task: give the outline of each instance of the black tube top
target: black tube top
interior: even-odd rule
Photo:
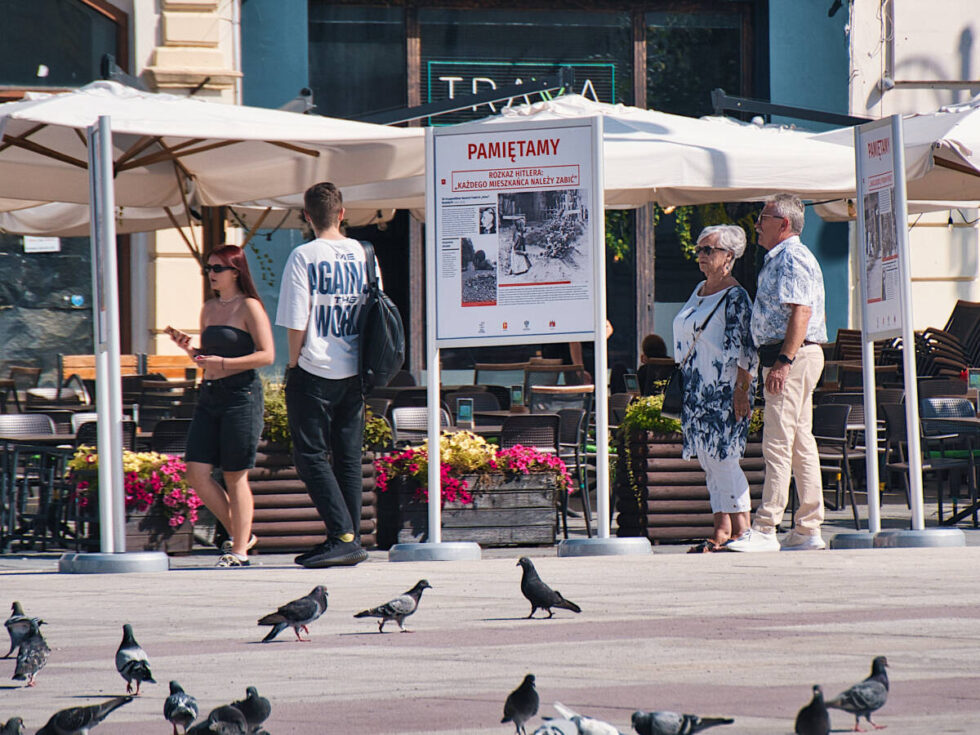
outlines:
[[[255,352],[255,345],[252,337],[248,332],[234,327],[223,325],[212,325],[205,328],[201,336],[201,354],[230,358],[245,356]]]

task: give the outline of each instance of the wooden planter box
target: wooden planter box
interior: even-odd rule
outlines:
[[[557,528],[556,512],[558,493],[555,477],[548,473],[534,473],[507,478],[502,474],[464,476],[474,503],[466,505],[456,502],[445,502],[442,511],[442,540],[447,541],[473,541],[483,546],[550,545],[555,543]],[[422,542],[428,540],[428,502],[416,500],[417,482],[410,478],[397,478],[390,483],[387,491],[379,494],[379,547],[388,548],[395,543]]]
[[[151,512],[143,513],[131,512],[127,514],[125,528],[125,542],[127,551],[163,551],[170,555],[183,555],[191,553],[194,542],[194,526],[186,520],[181,526],[175,528],[171,527],[165,517],[159,512]],[[87,514],[78,520],[86,524],[85,540],[82,542],[87,550],[97,550],[100,546],[100,524],[98,520],[97,508],[93,514]]]
[[[259,444],[255,467],[248,474],[255,504],[255,512],[253,520],[253,532],[259,540],[258,551],[303,551],[323,541],[326,533],[324,525],[295,469],[291,452],[284,447],[264,441]],[[376,546],[376,514],[374,454],[369,452],[362,456],[363,495],[360,532],[362,545],[367,548]]]
[[[628,452],[624,452],[621,440],[617,459],[614,488],[619,536],[644,536],[656,543],[677,543],[706,538],[714,527],[704,472],[696,459],[682,460],[682,437],[678,434],[664,435],[651,432],[636,432],[628,437]],[[749,482],[752,512],[761,500],[765,469],[760,440],[749,439],[741,465]],[[637,487],[630,486],[628,469],[632,471]]]

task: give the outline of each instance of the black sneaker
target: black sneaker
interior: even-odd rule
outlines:
[[[315,546],[303,553],[298,555],[294,559],[294,563],[301,565],[308,559],[312,558],[314,556],[322,553],[330,547],[332,543],[329,539]]]
[[[368,554],[356,541],[346,542],[336,540],[322,551],[307,558],[299,563],[306,568],[322,568],[336,566],[352,566],[364,561],[368,558]]]

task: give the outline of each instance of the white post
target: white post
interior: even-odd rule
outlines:
[[[593,128],[593,147],[596,157],[593,184],[596,194],[593,201],[597,201],[599,206],[594,209],[597,227],[595,247],[595,314],[594,318],[595,334],[594,340],[596,401],[595,412],[596,436],[596,504],[598,517],[597,534],[600,539],[608,539],[610,535],[610,521],[608,405],[606,314],[605,230],[604,225],[604,168],[602,164],[603,138],[603,127],[600,119]]]
[[[873,535],[881,530],[880,510],[878,460],[877,446],[878,442],[877,423],[876,390],[874,363],[874,341],[867,339],[862,339],[862,358],[864,393],[865,420],[866,474],[868,514],[868,530]]]
[[[427,369],[428,445],[428,543],[441,543],[441,481],[440,438],[441,430],[440,417],[441,413],[440,388],[440,363],[439,350],[435,345],[434,333],[427,341]],[[427,330],[434,331],[434,317],[428,320]]]
[[[122,460],[121,397],[118,290],[114,205],[112,138],[109,116],[100,116],[96,125],[88,127],[91,217],[90,221],[93,287],[94,347],[96,362],[99,460],[100,514],[100,537],[102,552],[125,552],[124,476]]]

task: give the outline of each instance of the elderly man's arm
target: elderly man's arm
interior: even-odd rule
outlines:
[[[809,306],[797,304],[789,304],[791,311],[781,352],[792,360],[804,343],[812,310]],[[769,393],[778,394],[782,391],[785,381],[790,369],[790,365],[778,361],[770,370],[766,378],[766,389]]]

